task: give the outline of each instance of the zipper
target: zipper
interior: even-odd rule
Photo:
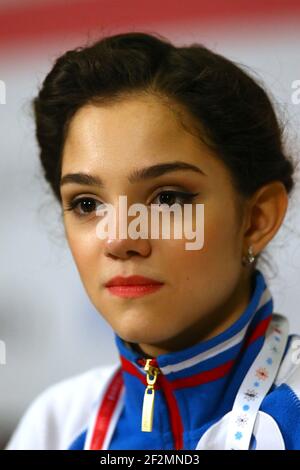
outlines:
[[[143,367],[146,372],[147,386],[144,395],[142,414],[141,430],[147,432],[151,432],[153,425],[153,419],[155,395],[155,387],[157,391],[157,384],[158,382],[164,394],[166,401],[170,419],[171,429],[174,441],[174,447],[177,451],[183,449],[183,426],[178,406],[171,386],[165,378],[157,363],[156,358],[149,359],[143,358],[139,362]]]
[[[145,432],[152,432],[153,420],[154,403],[155,395],[155,391],[154,387],[157,381],[158,376],[160,372],[161,372],[159,368],[150,364],[153,359],[146,359],[146,363],[143,369],[146,371],[147,375],[146,374],[147,385],[144,396],[142,413],[142,417],[141,430]]]

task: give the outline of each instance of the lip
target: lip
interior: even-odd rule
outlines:
[[[155,292],[163,286],[162,282],[149,278],[143,276],[133,275],[128,277],[118,276],[113,278],[105,284],[111,294],[121,297],[130,298],[138,297]]]
[[[146,277],[138,275],[132,275],[127,277],[119,276],[114,277],[108,281],[105,285],[106,287],[119,286],[140,286],[155,285],[159,285],[163,284],[162,282]]]

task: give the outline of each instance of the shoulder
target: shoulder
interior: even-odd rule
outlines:
[[[81,431],[87,428],[92,408],[108,379],[119,366],[119,364],[115,364],[92,368],[82,373],[77,374],[54,384],[44,390],[36,397],[25,411],[7,445],[5,450],[53,450],[66,449]]]

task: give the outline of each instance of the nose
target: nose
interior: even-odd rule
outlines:
[[[148,237],[143,238],[136,233],[132,234],[131,230],[128,225],[126,231],[126,224],[130,223],[130,221],[136,217],[132,215],[128,215],[128,201],[126,201],[126,206],[122,208],[120,215],[119,213],[120,209],[118,204],[118,210],[113,213],[114,218],[115,216],[114,225],[115,229],[113,235],[108,234],[104,240],[104,254],[109,257],[126,259],[134,255],[139,255],[147,258],[151,252],[151,241],[146,228],[142,226],[141,234],[145,237],[145,233],[148,234]],[[121,230],[122,236],[119,235],[120,231],[120,222],[122,222],[123,230]],[[124,216],[126,220],[122,220]],[[125,225],[125,232],[124,229],[124,223]],[[125,211],[125,215],[122,211]]]
[[[134,239],[128,238],[124,239],[118,238],[107,238],[104,243],[105,243],[104,252],[106,256],[116,258],[127,259],[135,255],[139,255],[145,257],[149,256],[151,249],[150,245],[149,240],[140,238],[138,239]]]

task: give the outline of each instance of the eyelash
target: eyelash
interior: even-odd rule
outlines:
[[[200,193],[194,193],[175,191],[168,190],[160,192],[156,197],[163,195],[161,194],[166,194],[178,197],[181,199],[180,205],[184,205],[182,204],[190,202]],[[78,205],[84,201],[92,201],[97,202],[94,198],[88,197],[83,197],[72,200],[70,203],[68,203],[66,208],[64,209],[67,211],[71,211],[75,212],[75,210],[78,206]],[[85,217],[92,212],[87,212],[84,214],[75,214],[79,217]]]

